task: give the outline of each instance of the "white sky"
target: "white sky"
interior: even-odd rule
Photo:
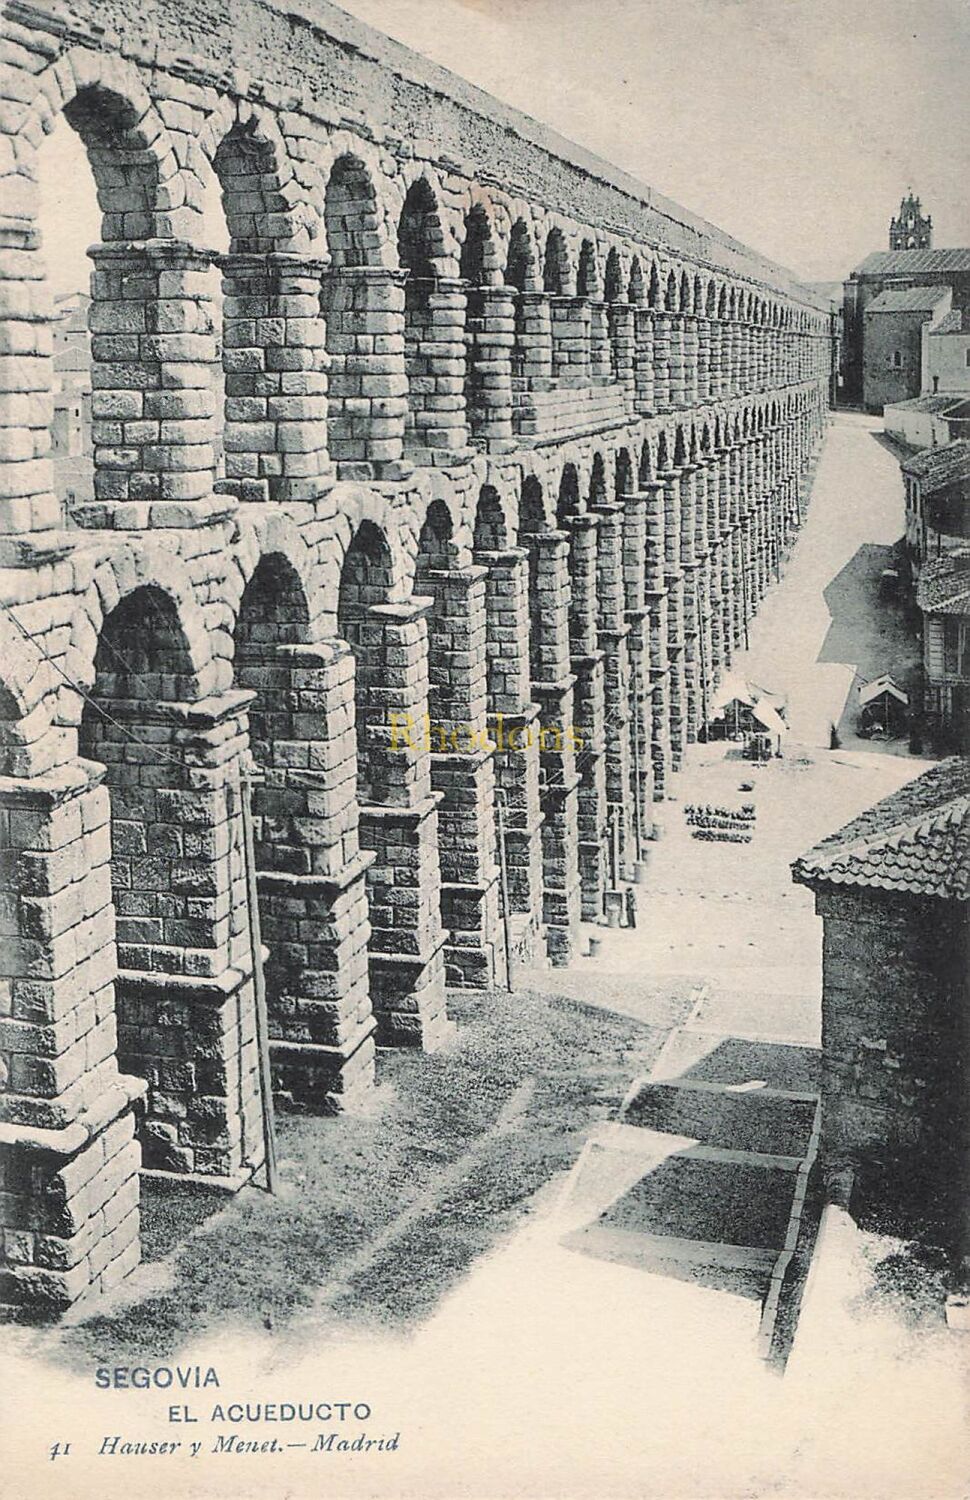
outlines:
[[[870,250],[886,248],[889,218],[911,184],[933,217],[935,245],[970,245],[970,11],[968,0],[343,0],[343,8],[555,128],[808,279],[839,279]],[[90,174],[68,127],[62,125],[45,147],[43,223],[57,290],[84,285],[89,263],[71,247],[99,237]]]

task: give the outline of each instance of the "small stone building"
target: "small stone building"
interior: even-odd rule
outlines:
[[[923,387],[922,365],[924,325],[942,319],[951,309],[951,292],[949,286],[936,286],[884,290],[866,308],[863,324],[862,399],[867,410],[880,411],[888,403],[919,395]]]
[[[953,306],[965,309],[970,305],[970,247],[891,249],[872,252],[852,271],[843,284],[843,364],[845,397],[852,402],[863,399],[863,369],[865,348],[866,312],[884,291],[950,287]],[[918,394],[919,385],[910,394]]]
[[[970,758],[956,757],[940,763],[821,842],[793,865],[794,880],[813,889],[823,925],[823,1028],[822,1163],[829,1192],[880,1209],[899,1232],[926,1235],[948,1251],[964,1283],[970,1266],[970,1212],[967,1205],[966,1174],[970,1143]]]
[[[922,388],[925,393],[950,393],[960,395],[970,395],[970,314],[964,309],[953,307],[940,318],[922,326]]]

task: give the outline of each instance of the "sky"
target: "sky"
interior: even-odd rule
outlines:
[[[966,0],[344,0],[341,7],[534,116],[808,280],[839,280],[871,250],[887,248],[888,221],[911,186],[933,217],[935,246],[970,245],[970,3]],[[50,142],[44,213],[49,223],[63,226],[65,202],[78,229],[98,238],[89,174],[75,141]],[[51,275],[66,286],[81,285],[83,259],[64,251]],[[63,123],[56,136],[72,135]]]

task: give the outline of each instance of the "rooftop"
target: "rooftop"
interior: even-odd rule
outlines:
[[[917,588],[917,604],[923,613],[954,614],[970,614],[970,548],[963,547],[935,559],[924,565],[921,571]]]
[[[932,414],[948,413],[962,403],[966,399],[955,393],[945,394],[938,394],[923,395],[904,401],[887,404],[886,410],[909,410]]]
[[[958,334],[963,332],[966,319],[963,310],[957,308],[953,308],[945,314],[943,318],[929,329],[929,333],[933,335]]]
[[[872,252],[852,272],[852,276],[887,274],[922,274],[942,271],[953,272],[970,272],[970,248],[943,248]]]
[[[939,302],[951,295],[951,289],[947,286],[923,286],[919,287],[885,290],[866,306],[866,314],[912,311],[932,311]]]
[[[970,440],[963,439],[959,441],[924,450],[903,460],[900,466],[904,473],[921,481],[924,493],[965,480],[970,480]]]
[[[941,763],[874,806],[816,846],[791,866],[795,882],[812,886],[830,884],[879,889],[899,893],[961,901],[970,899],[970,758],[955,757]]]

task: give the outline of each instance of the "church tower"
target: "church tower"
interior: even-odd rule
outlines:
[[[898,216],[891,220],[889,234],[889,247],[891,251],[915,249],[927,249],[932,247],[932,218],[922,215],[920,198],[914,197],[911,188],[906,196],[902,199]]]

